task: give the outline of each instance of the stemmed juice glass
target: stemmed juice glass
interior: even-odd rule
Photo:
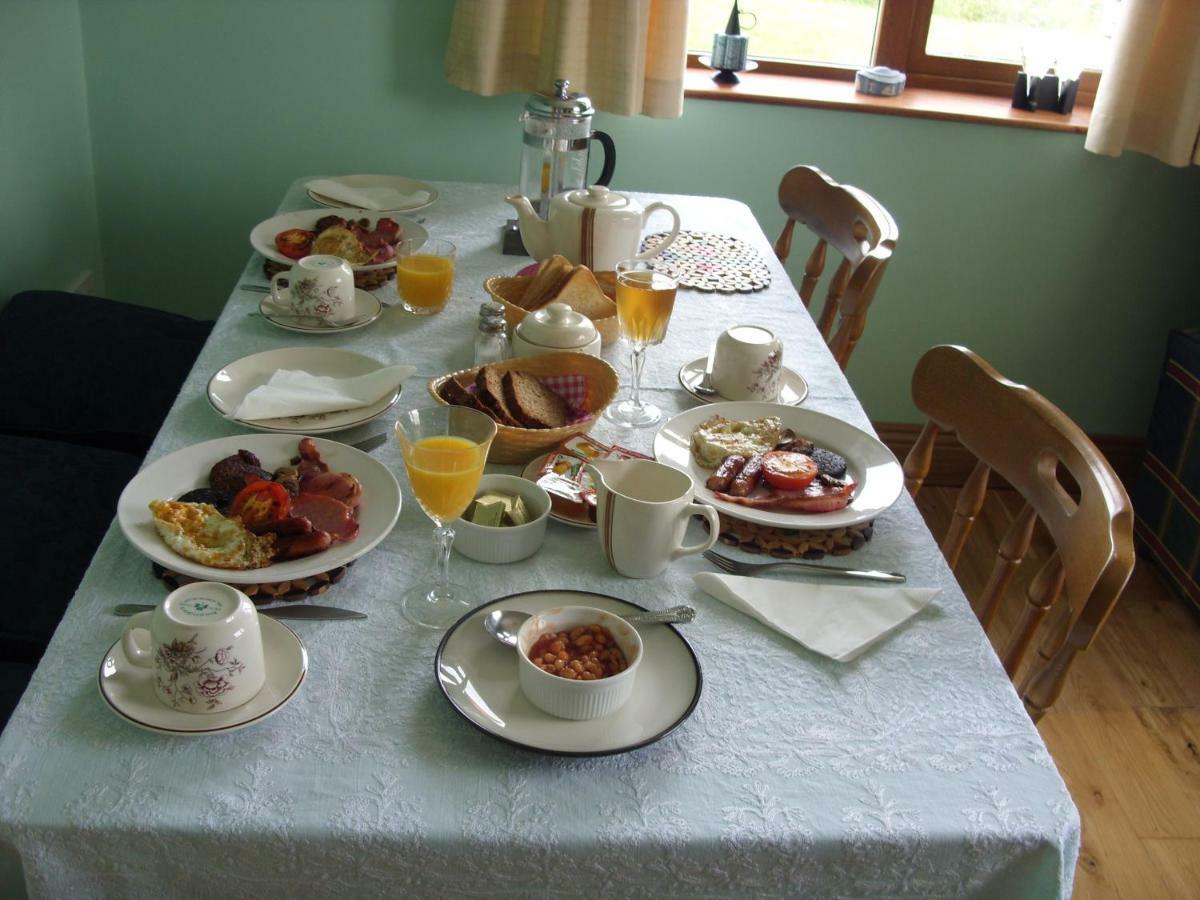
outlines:
[[[455,268],[456,246],[452,243],[442,239],[428,239],[418,248],[413,240],[404,240],[398,245],[396,259],[396,285],[404,309],[413,314],[423,316],[435,314],[445,307],[452,293]]]
[[[640,400],[640,384],[646,346],[661,344],[665,337],[677,290],[677,281],[669,276],[653,270],[648,261],[632,259],[618,262],[616,266],[616,299],[618,323],[621,336],[631,347],[631,390],[629,398],[608,407],[605,415],[618,424],[633,427],[641,427],[653,424],[661,418],[661,411],[655,406]]]
[[[440,629],[452,624],[473,605],[474,597],[468,589],[449,581],[449,558],[455,533],[449,524],[461,516],[473,500],[483,471],[490,445],[496,434],[496,423],[489,417],[471,408],[451,406],[424,408],[404,413],[394,426],[413,493],[425,514],[433,521],[436,558],[436,577],[409,587],[402,597],[402,609],[407,619],[423,627]]]

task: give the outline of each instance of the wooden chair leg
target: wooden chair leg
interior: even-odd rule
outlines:
[[[1027,594],[1027,600],[1021,620],[1014,632],[1004,656],[1004,667],[1011,680],[1015,675],[1033,639],[1035,633],[1050,609],[1059,598],[1065,579],[1065,572],[1060,558],[1056,552],[1039,571],[1030,584]]]
[[[1068,638],[1062,645],[1049,662],[1033,673],[1022,690],[1022,699],[1027,711],[1035,723],[1039,721],[1061,695],[1069,669],[1081,648]]]
[[[991,469],[980,459],[958,495],[954,516],[941,547],[943,554],[952,570],[955,567],[970,531],[984,503]]]
[[[1013,576],[1030,548],[1036,517],[1035,509],[1027,502],[1007,531],[1000,546],[988,581],[978,601],[978,616],[985,631],[989,630]]]

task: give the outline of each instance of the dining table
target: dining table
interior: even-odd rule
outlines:
[[[497,739],[458,715],[440,688],[434,662],[441,634],[412,625],[401,613],[399,595],[432,566],[431,526],[408,486],[396,439],[370,453],[394,473],[404,492],[399,517],[390,533],[312,603],[359,609],[366,620],[292,622],[308,653],[308,674],[293,700],[271,717],[231,733],[184,737],[147,732],[114,715],[97,692],[98,669],[128,621],[112,614],[117,603],[159,603],[170,590],[113,521],[0,741],[0,829],[6,885],[35,897],[354,896],[873,897],[1070,896],[1080,841],[1079,816],[1058,770],[908,493],[875,519],[870,541],[833,563],[906,573],[909,586],[939,590],[927,607],[855,660],[841,663],[817,654],[700,591],[692,576],[716,569],[699,554],[680,558],[654,579],[627,579],[609,568],[595,530],[551,521],[541,550],[522,562],[492,566],[454,554],[451,573],[483,601],[536,590],[589,590],[655,610],[686,603],[698,611],[693,623],[675,626],[696,656],[703,685],[693,709],[667,734],[627,752],[596,756],[550,755]],[[214,411],[205,394],[212,373],[247,355],[278,348],[341,348],[416,370],[388,414],[327,437],[348,444],[391,429],[398,413],[432,405],[429,380],[470,366],[485,279],[526,267],[530,259],[500,253],[510,185],[436,181],[438,202],[412,215],[428,233],[458,246],[453,297],[442,313],[418,318],[398,307],[394,281],[374,290],[386,309],[367,327],[325,335],[285,331],[257,313],[263,295],[241,286],[267,284],[260,256],[251,254],[143,464],[201,442],[254,432]],[[705,357],[720,332],[739,322],[767,326],[782,339],[785,364],[808,383],[804,406],[874,434],[871,422],[747,204],[730,198],[633,193],[641,201],[661,200],[678,209],[684,229],[736,236],[757,251],[771,274],[768,287],[744,294],[679,291],[665,341],[647,351],[642,393],[669,417],[699,404],[678,382],[681,365]],[[592,436],[651,455],[656,428],[624,429],[601,417]],[[279,212],[312,207],[300,178],[286,190]],[[628,387],[627,352],[615,343],[603,352]],[[790,584],[818,583],[819,576],[787,575]],[[916,301],[882,292],[878,304]],[[858,365],[871,365],[869,343],[859,349]],[[489,465],[488,471],[519,473],[521,466]],[[647,677],[636,690],[661,689]]]

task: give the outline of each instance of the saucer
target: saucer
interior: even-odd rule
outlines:
[[[552,507],[549,515],[550,519],[575,527],[593,529],[597,527],[596,523],[586,516],[568,516],[556,511]],[[536,483],[539,477],[540,469],[550,454],[541,454],[529,462],[522,471],[521,478]]]
[[[692,361],[682,366],[678,374],[681,385],[692,397],[705,403],[727,402],[728,399],[719,394],[705,395],[696,392],[695,387],[702,381],[709,357],[705,356]],[[808,397],[809,387],[805,379],[793,370],[785,366],[781,367],[779,395],[774,402],[786,405],[799,405]]]
[[[643,642],[643,656],[632,697],[617,711],[597,719],[578,721],[557,718],[534,707],[519,688],[517,651],[499,644],[484,631],[482,621],[494,609],[511,609],[532,613],[563,605],[585,605],[620,614],[646,611],[636,604],[601,594],[571,590],[544,590],[514,594],[485,603],[465,615],[444,635],[435,657],[435,676],[442,692],[455,711],[471,725],[501,741],[541,753],[568,756],[600,756],[627,752],[663,739],[681,725],[694,711],[702,691],[702,670],[691,646],[673,625],[651,625],[638,630]]]
[[[317,316],[305,316],[282,312],[268,293],[260,302],[259,311],[263,317],[278,327],[289,331],[312,334],[340,333],[364,327],[375,321],[382,313],[383,305],[372,293],[356,288],[355,293],[354,316],[345,324],[326,324]],[[285,302],[289,291],[281,290],[280,296]]]
[[[269,717],[287,704],[297,692],[305,678],[308,666],[307,651],[299,637],[287,626],[267,616],[259,616],[266,667],[266,682],[257,695],[246,703],[228,711],[209,714],[188,713],[174,710],[159,699],[153,687],[153,669],[135,666],[127,660],[119,639],[107,652],[99,668],[98,685],[102,698],[117,715],[134,725],[156,733],[187,736],[228,732],[243,728]]]

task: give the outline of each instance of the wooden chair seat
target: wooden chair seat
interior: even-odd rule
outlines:
[[[983,504],[992,470],[1004,478],[1026,501],[1000,543],[993,569],[975,609],[985,629],[991,629],[1007,588],[1030,547],[1036,523],[1041,522],[1054,544],[1054,552],[1030,581],[1022,614],[1001,657],[1007,672],[1014,679],[1043,621],[1051,625],[1017,690],[1036,722],[1057,700],[1074,657],[1090,645],[1116,603],[1133,570],[1135,555],[1132,536],[1133,512],[1127,493],[1108,462],[1086,435],[1063,412],[1031,388],[1007,380],[977,355],[964,347],[938,346],[925,353],[913,373],[912,391],[915,404],[929,419],[903,464],[907,487],[915,498],[929,472],[935,442],[940,432],[952,433],[979,461],[958,496],[952,523],[940,547],[953,569]]]
[[[781,263],[789,257],[795,225],[800,222],[819,238],[806,261],[800,294],[805,306],[809,307],[826,262],[827,249],[830,245],[843,257],[829,282],[818,327],[843,371],[865,328],[867,312],[898,239],[898,227],[889,212],[871,195],[853,186],[840,185],[815,166],[795,166],[783,176],[778,190],[779,203],[788,218],[774,248]]]

